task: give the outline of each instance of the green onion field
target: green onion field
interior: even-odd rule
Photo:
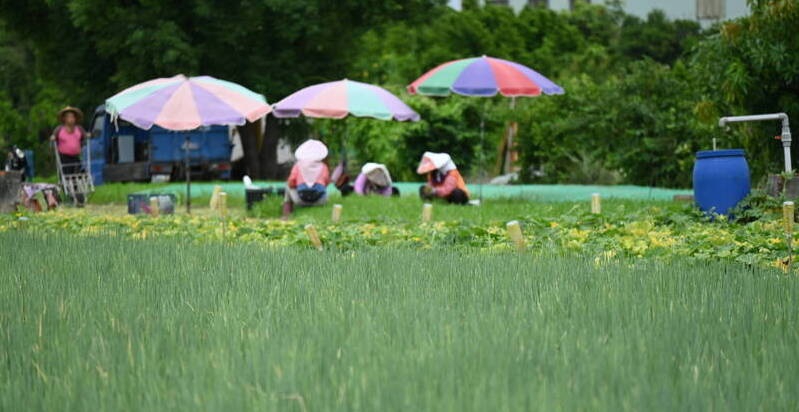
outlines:
[[[796,410],[799,406],[799,286],[793,277],[766,267],[683,258],[668,261],[622,257],[608,261],[552,251],[530,253],[399,248],[361,248],[321,252],[299,247],[267,248],[254,244],[181,242],[170,239],[133,240],[119,237],[50,235],[8,229],[0,237],[0,411],[92,410],[302,411],[539,410]]]

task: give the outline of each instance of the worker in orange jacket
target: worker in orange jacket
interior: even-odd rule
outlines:
[[[420,188],[420,197],[425,200],[439,198],[454,204],[467,204],[469,200],[469,193],[464,180],[448,153],[441,153],[425,152],[417,169],[417,174],[427,174],[427,183]]]

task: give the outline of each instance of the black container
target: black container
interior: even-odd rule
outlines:
[[[274,189],[271,186],[267,188],[249,188],[245,189],[245,193],[246,203],[247,210],[251,210],[254,204],[263,200],[265,197],[274,193]]]

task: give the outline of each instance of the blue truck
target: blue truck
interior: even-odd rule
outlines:
[[[83,160],[91,159],[91,173],[95,185],[111,182],[156,181],[183,180],[185,175],[186,153],[185,148],[189,149],[190,167],[192,179],[229,179],[231,171],[231,153],[232,147],[227,126],[202,127],[188,132],[175,132],[154,126],[149,130],[144,130],[120,119],[115,122],[111,120],[110,116],[102,105],[96,108],[89,130],[91,136],[88,143],[83,149]]]

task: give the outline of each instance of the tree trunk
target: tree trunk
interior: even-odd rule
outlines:
[[[260,122],[252,123],[248,122],[244,125],[237,127],[241,139],[244,155],[245,173],[255,179],[262,179],[262,169],[259,155],[261,151],[263,136],[262,137]]]
[[[281,177],[277,162],[277,149],[280,136],[280,126],[277,118],[270,114],[265,118],[266,124],[260,153],[261,169],[263,173],[263,178],[270,180],[279,180]]]

